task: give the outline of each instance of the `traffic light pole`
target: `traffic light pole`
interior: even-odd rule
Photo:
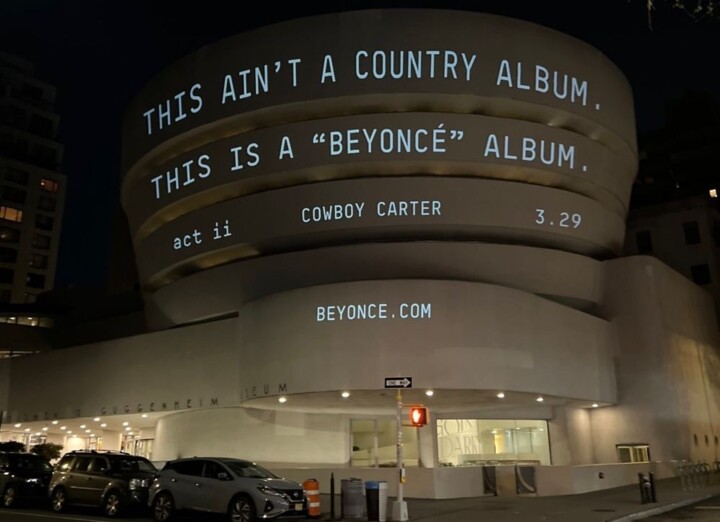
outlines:
[[[392,507],[392,520],[400,522],[408,521],[407,503],[403,499],[403,488],[405,481],[405,471],[403,459],[402,424],[402,398],[401,389],[398,387],[396,396],[397,406],[397,457],[398,479],[397,498]]]

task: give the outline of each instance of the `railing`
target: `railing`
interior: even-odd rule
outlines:
[[[712,465],[707,463],[701,462],[679,466],[675,469],[675,473],[680,479],[682,490],[690,490],[714,484],[720,483],[720,461],[715,461]]]

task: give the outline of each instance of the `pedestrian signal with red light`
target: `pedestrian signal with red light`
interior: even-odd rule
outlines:
[[[428,421],[427,408],[423,407],[412,407],[410,410],[410,416],[411,424],[416,427],[421,427],[427,424]]]

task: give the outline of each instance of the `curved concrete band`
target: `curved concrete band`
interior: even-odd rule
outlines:
[[[599,401],[615,401],[615,391],[612,367],[613,328],[609,322],[521,291],[488,284],[435,280],[387,280],[325,285],[285,292],[249,303],[241,309],[239,330],[242,334],[241,360],[251,362],[240,366],[240,378],[245,387],[242,399],[249,400],[260,396],[263,383],[283,382],[296,401],[297,394],[345,389],[370,390],[382,387],[381,375],[411,375],[419,382],[429,382],[436,389],[494,389],[545,394],[566,398]],[[373,366],[366,371],[347,371],[367,366],[370,360]],[[247,390],[258,390],[254,397]]]
[[[425,113],[399,113],[366,115],[326,119],[280,126],[242,134],[216,141],[178,156],[139,179],[125,181],[124,201],[135,240],[139,241],[162,224],[194,210],[227,199],[269,189],[331,179],[406,175],[469,176],[506,179],[559,187],[591,197],[624,218],[634,176],[634,163],[593,140],[569,131],[540,124],[476,115]]]
[[[488,241],[533,244],[594,256],[609,256],[621,250],[624,233],[624,220],[591,199],[565,191],[521,183],[463,178],[408,178],[350,180],[308,185],[266,192],[223,202],[182,216],[160,228],[137,245],[138,265],[141,280],[146,287],[154,288],[173,281],[191,272],[249,257],[355,242],[403,240]]]
[[[515,245],[469,242],[428,242],[368,243],[314,249],[250,259],[217,267],[192,274],[159,289],[148,296],[147,309],[158,324],[182,324],[235,313],[250,301],[292,289],[363,280],[381,280],[406,278],[423,279],[443,279],[473,282],[486,282],[539,295],[578,309],[590,309],[599,303],[602,295],[602,262],[583,256],[555,250]]]
[[[453,11],[395,9],[341,13],[292,21],[241,34],[202,49],[171,66],[149,83],[131,104],[125,118],[123,162],[126,180],[133,180],[176,155],[222,137],[282,123],[359,113],[408,111],[474,113],[533,121],[566,128],[591,138],[632,159],[636,153],[632,96],[625,78],[605,56],[583,42],[535,24],[491,15]]]

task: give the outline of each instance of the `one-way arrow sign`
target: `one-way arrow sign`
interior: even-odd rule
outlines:
[[[385,388],[412,388],[412,377],[391,377],[389,378],[385,378]]]

